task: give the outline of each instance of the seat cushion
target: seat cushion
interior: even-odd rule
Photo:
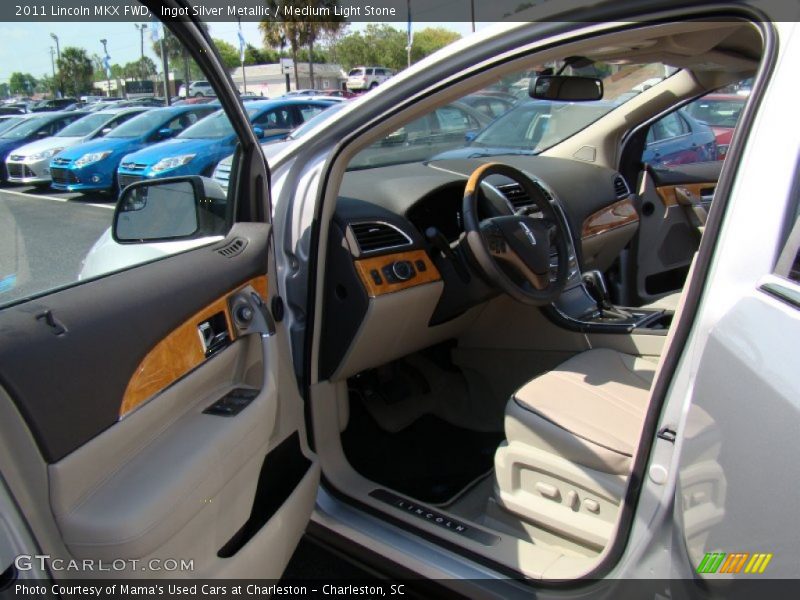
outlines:
[[[682,294],[682,290],[662,297],[650,303],[643,305],[642,308],[657,310],[667,310],[675,312],[677,309]]]
[[[605,472],[627,474],[641,433],[650,395],[649,391],[656,372],[657,363],[608,349],[596,349],[581,353],[566,361],[557,368],[530,381],[517,391],[509,403],[506,413],[506,434],[509,442],[517,441],[547,450],[572,462]]]

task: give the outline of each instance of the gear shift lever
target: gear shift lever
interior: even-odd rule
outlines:
[[[595,300],[600,308],[604,310],[608,310],[613,308],[607,286],[603,274],[598,270],[591,270],[582,274],[582,279],[590,294]]]
[[[632,315],[627,311],[613,305],[611,301],[609,292],[603,274],[598,270],[591,270],[582,274],[582,278],[585,286],[588,292],[596,301],[600,310],[601,318],[619,319],[622,320],[630,318]]]

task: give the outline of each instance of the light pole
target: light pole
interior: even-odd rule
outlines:
[[[50,37],[54,40],[56,47],[57,60],[59,64],[57,86],[57,96],[63,95],[62,84],[61,86],[60,58],[61,60],[60,50],[59,39],[57,35],[53,33],[50,33]]]
[[[103,46],[104,50],[104,55],[105,67],[107,78],[107,97],[110,97],[110,65],[109,58],[107,50],[107,39],[101,39],[100,41]]]
[[[51,45],[50,50],[51,66],[52,70],[53,80],[53,86],[55,87],[57,86],[56,81],[55,62],[54,58],[55,52],[55,50]]]
[[[144,77],[144,34],[148,27],[147,24],[134,24],[135,28],[140,32],[140,44],[141,42],[140,51],[140,76],[143,81]]]

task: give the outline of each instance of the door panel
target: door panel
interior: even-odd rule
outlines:
[[[168,557],[191,561],[190,575],[206,577],[279,577],[303,531],[313,508],[319,476],[318,464],[305,446],[301,399],[291,369],[286,338],[267,322],[269,224],[243,223],[235,225],[225,241],[146,264],[0,311],[0,380],[24,421],[17,426],[30,429],[46,466],[47,482],[37,481],[50,505],[28,508],[39,511],[38,520],[52,518],[62,546],[45,542],[43,550],[61,558],[148,561]],[[174,572],[139,571],[128,568],[109,574],[115,576],[175,576]],[[248,325],[240,320],[239,301],[248,301],[255,317]],[[206,323],[212,326],[204,339],[202,328]]]
[[[709,206],[722,166],[722,160],[663,169],[648,169],[641,174],[639,185],[639,212],[641,217],[636,246],[635,290],[642,303],[646,303],[671,292],[682,289],[692,259],[699,246],[702,231],[694,220],[687,207],[679,203],[679,194],[688,192]]]

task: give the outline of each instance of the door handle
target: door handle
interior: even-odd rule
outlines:
[[[240,336],[256,333],[260,334],[264,337],[272,336],[275,332],[275,322],[269,309],[259,294],[251,286],[247,286],[229,298],[229,308],[235,328]]]

